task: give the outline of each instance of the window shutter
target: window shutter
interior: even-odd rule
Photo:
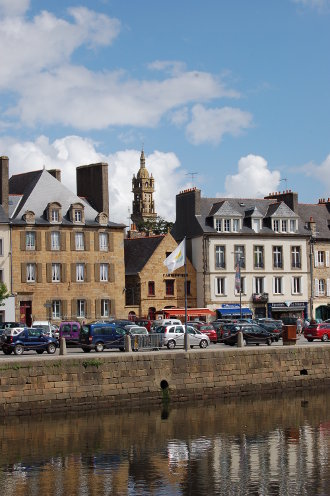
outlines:
[[[36,233],[36,251],[41,251],[41,233],[42,232],[38,231]]]
[[[115,307],[115,300],[110,300],[110,315],[115,316],[116,312]]]
[[[326,251],[325,254],[325,261],[326,267],[329,267],[329,251]]]
[[[95,232],[94,233],[94,251],[99,251],[99,232],[97,231]]]
[[[109,282],[115,282],[115,268],[114,264],[109,264]]]
[[[73,230],[70,234],[70,241],[71,251],[75,251],[75,233]]]
[[[95,263],[94,266],[94,278],[95,282],[99,282],[100,280],[100,265],[99,263]]]
[[[84,234],[84,250],[86,251],[90,251],[90,233],[89,231],[85,231]]]
[[[86,300],[86,318],[91,318],[91,300]]]
[[[42,282],[42,265],[43,264],[40,263],[36,264],[37,272],[37,281],[38,283]]]
[[[77,301],[76,299],[72,299],[71,302],[71,317],[73,318],[77,318]]]
[[[326,292],[327,296],[330,296],[330,280],[328,277],[327,282],[327,288]]]
[[[102,300],[99,299],[95,300],[95,316],[96,318],[100,318],[101,316],[101,301]]]
[[[21,263],[21,282],[24,283],[26,282],[26,275],[27,277],[26,271],[27,273],[26,263]]]
[[[61,274],[61,282],[67,282],[67,267],[65,263],[63,263],[60,268]]]
[[[112,252],[114,251],[114,235],[113,233],[109,233],[108,237],[109,245],[109,251]]]
[[[314,284],[315,292],[315,296],[319,296],[319,280],[315,278]]]
[[[66,251],[66,232],[60,232],[60,245],[61,251]]]
[[[285,294],[285,278],[283,277],[281,277],[281,294]]]
[[[51,250],[51,232],[47,231],[45,234],[45,238],[46,250],[49,251]]]
[[[226,297],[227,293],[227,278],[224,278],[224,294]]]
[[[275,277],[273,277],[272,282],[272,289],[274,295],[275,293]]]
[[[318,252],[316,249],[314,252],[314,266],[317,267],[318,267]]]
[[[219,278],[215,277],[214,282],[214,291],[215,295],[218,295],[217,280]]]
[[[267,290],[267,279],[265,276],[263,279],[263,285],[264,291],[266,294]]]
[[[21,251],[25,251],[26,249],[26,233],[25,231],[21,231],[20,234],[20,247]]]
[[[72,263],[71,264],[71,282],[76,282],[76,264]]]
[[[61,316],[63,320],[64,320],[68,318],[67,311],[68,307],[67,306],[67,300],[61,300]]]
[[[293,296],[294,292],[294,277],[291,277],[291,293]]]
[[[91,265],[90,263],[86,263],[85,266],[85,281],[87,282],[91,282]]]
[[[46,279],[48,283],[52,282],[52,265],[51,263],[47,263],[46,266]]]
[[[256,279],[254,276],[252,279],[252,292],[255,293],[256,293]]]

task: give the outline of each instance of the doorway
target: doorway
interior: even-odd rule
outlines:
[[[32,324],[32,302],[30,301],[21,301],[20,304],[20,323],[25,324],[29,328]]]

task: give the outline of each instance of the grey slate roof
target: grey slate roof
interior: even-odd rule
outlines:
[[[309,222],[311,217],[312,217],[316,224],[316,239],[325,239],[330,240],[330,204],[321,204],[298,204],[298,211],[299,215],[304,223]]]
[[[266,216],[269,217],[277,218],[286,217],[297,218],[297,214],[296,214],[283,202],[282,202],[270,205],[269,209]]]
[[[2,205],[0,205],[0,224],[9,224],[9,219],[8,217],[3,209]]]
[[[72,225],[67,214],[72,204],[81,203],[84,207],[86,225],[98,225],[95,219],[99,213],[90,206],[86,200],[79,197],[71,191],[46,170],[42,170],[31,173],[23,174],[10,178],[9,185],[10,196],[9,198],[11,221],[16,224],[26,224],[22,217],[26,211],[34,211],[36,224],[47,224],[49,223],[45,216],[45,209],[50,202],[57,202],[61,205],[63,218],[62,224]],[[124,224],[117,224],[109,221],[108,226],[124,228]],[[26,180],[24,186],[23,175]]]
[[[210,212],[210,216],[216,215],[238,217],[242,217],[242,213],[237,211],[229,201],[225,200],[224,201],[218,204],[213,205]]]
[[[165,235],[158,235],[160,236],[143,237],[139,238],[127,239],[124,240],[125,270],[125,275],[134,275],[140,272],[144,267],[156,249],[164,239]]]

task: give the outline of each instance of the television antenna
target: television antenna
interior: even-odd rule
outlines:
[[[184,175],[190,175],[191,177],[192,185],[194,182],[194,176],[198,175],[200,173],[196,172],[189,172]]]
[[[280,182],[285,181],[285,190],[287,190],[287,180],[288,182],[287,178],[282,178],[284,179],[280,179]]]

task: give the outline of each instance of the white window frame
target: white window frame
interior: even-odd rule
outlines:
[[[54,208],[54,209],[51,210],[51,222],[59,222],[59,210]]]
[[[235,232],[239,232],[240,226],[240,220],[238,219],[233,219],[232,222],[232,231]]]
[[[246,277],[241,275],[240,282],[241,280],[241,294],[246,294]],[[236,290],[236,288],[235,286],[234,292],[236,296],[240,294],[240,292]]]
[[[215,277],[215,295],[218,296],[226,296],[226,290],[227,282],[225,277],[219,276],[220,277]]]
[[[240,263],[240,267],[243,268],[245,268],[246,264],[245,259],[245,245],[234,245],[234,268],[236,269],[237,264]]]
[[[302,280],[300,276],[293,276],[292,279],[292,293],[293,295],[302,294]]]
[[[84,282],[84,272],[85,266],[84,268],[84,263],[77,263],[76,266],[76,282]]]
[[[258,276],[254,278],[254,293],[259,295],[264,293],[265,291],[265,283],[264,285],[265,279],[266,278]]]
[[[273,280],[273,294],[283,294],[283,277],[277,276],[275,276]]]
[[[52,318],[55,319],[60,319],[61,317],[61,301],[59,300],[53,300],[52,303]]]
[[[33,231],[26,231],[26,250],[35,250],[36,248],[36,233]]]
[[[26,282],[31,283],[36,282],[36,264],[34,263],[27,263],[26,266]]]
[[[289,232],[296,232],[296,219],[290,219],[289,224]]]
[[[291,267],[294,268],[301,268],[301,247],[299,246],[292,246],[291,249]]]
[[[74,222],[82,222],[82,211],[79,209],[75,209],[74,212]]]
[[[59,263],[52,263],[52,282],[56,283],[61,281],[61,264]]]
[[[100,232],[102,233],[99,233],[99,247],[100,251],[108,251],[109,248],[108,243],[108,234],[104,232]]]
[[[60,250],[60,232],[58,231],[52,231],[51,234],[51,250],[56,251]]]
[[[75,235],[75,249],[78,251],[84,251],[84,233],[82,232],[76,232]]]
[[[215,268],[218,269],[224,269],[226,268],[225,253],[225,245],[216,245],[215,248]],[[223,262],[223,263],[220,262],[224,261]]]
[[[282,219],[281,224],[281,231],[284,233],[288,232],[288,224],[287,219]]]
[[[101,263],[100,266],[100,281],[103,282],[108,282],[109,270],[108,264],[106,263]]]
[[[222,219],[216,218],[215,221],[215,228],[217,231],[218,232],[222,232]]]
[[[254,248],[254,268],[259,269],[265,268],[264,267],[264,246],[260,245],[255,245]]]
[[[325,263],[325,252],[322,250],[320,250],[316,252],[317,254],[317,266],[320,267],[324,267]]]
[[[280,225],[280,221],[277,219],[273,219],[273,231],[279,233],[277,232],[281,232],[279,231]]]
[[[326,283],[325,279],[321,278],[320,280],[319,278],[318,285],[319,285],[318,296],[325,296],[326,292]]]
[[[231,220],[225,218],[223,224],[224,233],[225,232],[230,232],[231,230]]]
[[[84,318],[86,315],[86,300],[82,299],[78,299],[77,302],[77,317],[80,318]]]
[[[257,234],[260,230],[260,219],[252,219],[252,228]]]
[[[110,300],[108,299],[101,299],[101,317],[109,317],[110,315]]]
[[[273,267],[282,269],[283,267],[283,250],[282,246],[280,246],[276,245],[278,246],[273,246]]]

